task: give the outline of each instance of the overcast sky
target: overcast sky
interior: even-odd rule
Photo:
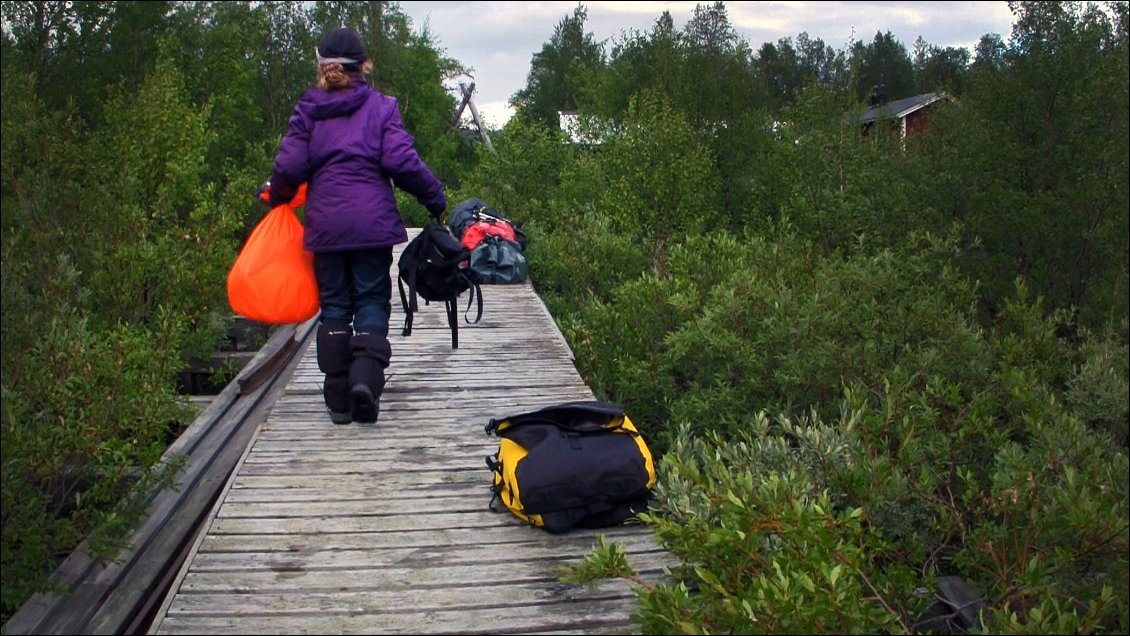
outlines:
[[[1012,16],[1005,1],[872,2],[859,0],[844,2],[725,2],[729,21],[755,52],[763,44],[805,32],[837,50],[846,48],[853,39],[870,43],[877,33],[889,32],[910,51],[919,35],[936,47],[966,47],[971,53],[982,35],[994,32],[1007,42],[1011,32]],[[499,128],[511,117],[508,99],[525,86],[532,57],[548,42],[556,26],[575,9],[579,2],[530,2],[514,1],[401,1],[401,8],[417,31],[427,26],[438,48],[450,57],[473,69],[474,77],[461,80],[476,83],[474,102],[488,126]],[[607,42],[607,53],[613,40],[627,30],[649,31],[665,9],[672,14],[676,29],[684,28],[698,2],[582,2],[587,9],[586,30],[598,40]]]

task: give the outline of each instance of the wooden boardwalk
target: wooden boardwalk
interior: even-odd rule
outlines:
[[[484,318],[476,325],[460,324],[459,349],[452,349],[442,305],[422,306],[411,336],[404,338],[394,273],[393,358],[377,424],[333,425],[324,408],[313,344],[303,354],[282,395],[252,441],[149,631],[157,634],[442,633],[627,633],[635,631],[630,619],[636,605],[633,587],[619,579],[591,587],[561,583],[559,567],[588,555],[600,536],[625,548],[631,565],[646,579],[657,579],[674,560],[658,546],[647,527],[631,526],[553,535],[525,524],[509,513],[489,510],[491,474],[484,459],[497,449],[498,441],[483,432],[488,419],[565,401],[594,398],[574,368],[571,352],[531,285],[484,286]]]

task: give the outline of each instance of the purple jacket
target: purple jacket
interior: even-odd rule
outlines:
[[[443,186],[417,154],[412,137],[404,128],[396,99],[382,94],[358,77],[350,88],[328,92],[316,87],[309,89],[296,104],[277,155],[271,179],[270,196],[272,206],[289,201],[303,182],[308,184],[305,211],[305,248],[312,252],[329,252],[394,246],[407,240],[407,234],[396,204],[393,184],[413,195],[433,214],[440,214],[447,208]]]

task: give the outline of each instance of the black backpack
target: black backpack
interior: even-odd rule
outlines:
[[[564,403],[489,421],[485,428],[486,432],[499,438],[499,450],[486,458],[493,475],[491,509],[498,511],[496,501],[525,522],[553,533],[562,533],[576,527],[597,528],[621,525],[647,509],[657,478],[654,462],[648,446],[629,418],[619,406],[601,401],[581,401]]]
[[[398,287],[405,315],[404,336],[411,335],[414,313],[419,311],[417,297],[421,297],[427,302],[443,302],[447,312],[448,323],[452,333],[452,348],[458,348],[458,316],[456,299],[464,292],[470,290],[467,308],[469,312],[472,302],[477,301],[477,314],[474,321],[468,319],[468,323],[478,322],[482,317],[483,303],[479,286],[468,274],[468,264],[470,253],[451,232],[446,226],[438,223],[430,223],[405,247],[398,261]]]

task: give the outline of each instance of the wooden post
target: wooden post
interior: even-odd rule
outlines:
[[[483,124],[472,96],[475,84],[473,82],[468,86],[461,82],[459,86],[463,97],[461,104],[457,111],[455,118],[452,124],[453,129],[457,127],[465,107],[469,107],[474,121],[479,130],[483,143],[491,153],[495,153],[486,128]]]
[[[451,125],[450,129],[458,129],[461,118],[463,112],[469,102],[475,86],[474,81],[470,85],[469,89],[465,89],[461,83],[460,86],[463,97]]]

